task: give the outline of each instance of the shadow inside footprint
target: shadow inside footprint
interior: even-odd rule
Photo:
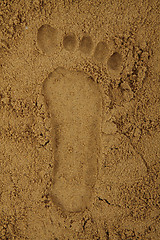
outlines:
[[[55,49],[57,42],[57,30],[49,25],[48,24],[44,24],[46,25],[42,25],[38,30],[37,37],[37,42],[38,46],[42,51],[44,53],[48,54],[52,53]]]
[[[122,63],[122,57],[120,53],[116,52],[112,54],[108,60],[107,64],[108,66],[111,70],[115,70],[115,71],[119,69]]]
[[[98,43],[95,49],[94,56],[96,60],[100,62],[104,62],[105,61],[108,54],[109,49],[108,51],[108,45],[104,42],[102,41]]]
[[[96,180],[97,174],[97,165],[100,154],[100,131],[102,103],[101,94],[96,83],[89,76],[82,72],[74,71],[69,71],[63,68],[57,68],[54,72],[50,73],[48,77],[44,82],[43,87],[44,94],[47,107],[51,115],[52,127],[52,137],[54,153],[54,161],[56,165],[54,169],[54,180],[51,192],[51,196],[54,202],[64,210],[71,212],[76,212],[84,210],[88,206]]]
[[[69,34],[65,36],[64,35],[63,44],[64,48],[68,51],[71,52],[75,50],[76,44],[76,39],[75,34]]]
[[[79,48],[81,52],[83,52],[85,54],[90,54],[91,50],[92,52],[93,45],[92,38],[89,36],[83,36],[83,38],[81,39]]]

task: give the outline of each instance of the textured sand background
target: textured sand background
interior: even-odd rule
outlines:
[[[0,7],[0,239],[58,240],[67,239],[106,239],[112,240],[133,239],[156,240],[160,239],[159,219],[160,215],[159,189],[160,179],[159,169],[160,151],[160,104],[159,100],[160,94],[160,4],[158,0],[131,1],[61,0],[0,0]],[[95,153],[98,158],[97,166],[98,170],[97,175],[92,178],[92,167],[96,165],[94,156],[91,162],[91,171],[80,180],[82,191],[89,186],[87,202],[79,211],[71,207],[72,211],[66,211],[53,200],[52,193],[55,172],[54,161],[54,117],[45,104],[50,91],[54,99],[54,89],[52,85],[44,92],[43,85],[49,74],[59,68],[71,72],[72,83],[80,70],[84,81],[89,77],[102,92],[102,115],[97,109],[96,121],[101,124],[100,140],[92,144],[93,138],[84,131],[84,141],[90,141],[89,153]],[[71,168],[69,164],[63,168],[60,161],[61,174],[65,179],[65,187],[74,186],[71,190],[76,189],[69,172]],[[63,114],[64,107],[62,101],[62,111],[59,101],[51,100],[52,109],[56,109]],[[88,121],[85,117],[91,108],[87,100],[84,109],[84,126]],[[65,201],[70,207],[72,190],[70,195],[61,191]],[[67,137],[64,128],[61,133],[62,147],[61,154]],[[73,171],[81,178],[81,172],[74,162]],[[62,98],[70,88],[60,88]],[[87,158],[81,166],[84,171],[88,163]],[[100,136],[95,126],[95,137]],[[48,30],[43,30],[42,26],[47,24]],[[88,98],[91,105],[90,91],[88,91]],[[69,138],[72,142],[72,125],[71,130]],[[83,123],[83,110],[80,115]],[[100,154],[96,153],[95,149],[99,149]],[[78,91],[75,84],[75,94]],[[88,40],[83,40],[84,35]],[[79,99],[85,99],[80,95]],[[68,106],[72,108],[72,102]],[[77,150],[81,147],[79,143]],[[95,103],[93,98],[93,108]]]

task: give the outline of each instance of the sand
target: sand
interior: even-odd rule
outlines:
[[[160,100],[160,4],[158,0],[131,1],[65,0],[2,0],[0,4],[0,239],[59,240],[77,239],[90,240],[94,239],[121,240],[156,240],[160,239],[160,204],[159,200],[160,186],[160,145]]]

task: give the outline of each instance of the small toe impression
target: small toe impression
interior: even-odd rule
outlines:
[[[85,54],[90,54],[91,50],[92,52],[93,45],[92,38],[89,36],[83,36],[83,38],[81,39],[79,48],[81,52],[83,52]]]
[[[38,30],[37,37],[37,42],[38,46],[42,51],[44,53],[48,54],[52,53],[55,49],[57,42],[57,30],[49,25],[48,24],[44,24],[46,25],[42,25]]]
[[[63,45],[66,50],[70,52],[74,51],[76,46],[76,38],[75,34],[69,34],[65,36],[64,35],[63,44]]]
[[[104,61],[106,58],[108,54],[108,45],[104,42],[102,41],[98,43],[95,50],[94,55],[94,56],[97,61],[104,62]]]
[[[110,69],[116,71],[117,69],[118,71],[122,63],[122,57],[120,53],[116,52],[112,54],[108,60],[107,64]]]

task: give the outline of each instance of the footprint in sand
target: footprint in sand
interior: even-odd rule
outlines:
[[[52,120],[54,157],[55,162],[54,183],[52,190],[52,198],[56,203],[66,210],[71,211],[82,211],[87,205],[91,196],[92,190],[95,184],[97,171],[97,163],[100,152],[100,131],[101,101],[101,95],[95,82],[85,74],[81,72],[69,71],[63,68],[58,68],[53,72],[51,73],[45,81],[43,87],[47,105],[52,116]]]
[[[52,127],[52,137],[54,153],[54,178],[51,192],[51,196],[54,202],[64,210],[71,212],[78,212],[84,210],[89,204],[97,177],[97,167],[101,152],[100,147],[101,120],[102,106],[102,96],[98,85],[92,78],[83,72],[77,71],[71,71],[61,67],[57,67],[45,80],[43,86],[43,91],[47,108],[51,115]],[[37,36],[37,43],[42,52],[46,54],[50,54],[54,51],[56,44],[56,38],[57,30],[48,25],[44,25],[39,28]],[[96,45],[93,56],[96,61],[103,62],[105,61],[108,53],[108,47],[106,43],[102,41]],[[79,44],[79,49],[83,54],[88,55],[92,52],[93,46],[92,38],[88,35],[84,35]],[[72,52],[76,49],[77,42],[75,34],[71,33],[63,37],[63,46],[66,51]],[[108,60],[108,66],[116,70],[118,59],[117,55]]]

